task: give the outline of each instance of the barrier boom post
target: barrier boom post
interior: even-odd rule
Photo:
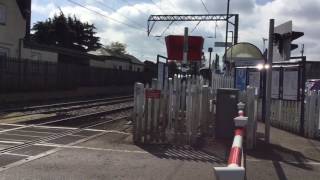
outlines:
[[[235,134],[232,145],[228,160],[228,166],[226,167],[214,167],[214,173],[217,180],[244,180],[245,175],[245,171],[243,155],[243,138],[245,130],[246,125],[249,117],[245,117],[243,111],[245,105],[244,104],[240,102],[238,105],[238,115],[234,120],[236,129],[235,130]]]

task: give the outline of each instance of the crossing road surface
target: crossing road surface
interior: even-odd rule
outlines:
[[[178,179],[189,180],[187,179],[214,180],[212,166],[225,166],[225,159],[227,155],[228,148],[220,143],[211,141],[205,148],[199,149],[194,149],[186,147],[150,146],[137,146],[132,144],[132,137],[130,132],[126,131],[120,131],[115,129],[101,130],[95,130],[87,130],[88,133],[81,133],[76,135],[77,139],[66,141],[54,140],[37,144],[31,148],[21,149],[14,152],[6,153],[2,154],[0,158],[2,169],[0,169],[0,179],[73,179],[77,180],[86,179],[122,179],[126,180],[145,179],[170,179],[174,180]],[[319,149],[320,145],[319,141],[306,139],[277,129],[272,128],[271,133],[271,139],[272,145],[265,145],[262,140],[259,140],[257,149],[253,151],[249,151],[247,157],[247,179],[252,180],[287,180],[316,180],[320,175],[320,153]],[[2,137],[7,140],[2,140],[0,146],[3,148],[11,144],[8,140],[11,136]],[[263,129],[263,125],[259,124],[259,130]],[[19,143],[19,141],[11,141],[11,143]],[[9,128],[4,126],[1,128]],[[60,131],[64,131],[62,127]]]
[[[247,174],[248,180],[318,180],[320,176],[320,142],[316,140],[307,139],[275,128],[271,128],[271,145],[266,145],[263,140],[258,140],[257,145],[257,149],[247,153]],[[263,124],[259,124],[258,131],[261,137],[264,129]]]

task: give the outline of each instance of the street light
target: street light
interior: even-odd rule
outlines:
[[[270,66],[269,64],[259,64],[257,66],[256,64],[256,68],[260,71],[261,70],[267,70],[271,67]]]

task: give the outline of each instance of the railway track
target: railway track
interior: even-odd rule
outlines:
[[[40,143],[44,143],[60,138],[76,134],[86,130],[86,129],[108,124],[108,123],[112,123],[116,121],[122,120],[125,118],[127,118],[131,115],[128,115],[125,117],[118,118],[106,120],[97,120],[91,121],[95,118],[116,113],[123,111],[129,110],[133,108],[131,104],[127,106],[118,108],[114,108],[109,110],[101,111],[87,114],[73,117],[50,121],[32,124],[26,126],[22,126],[19,128],[15,128],[15,130],[22,130],[26,128],[34,128],[46,126],[71,126],[76,127],[78,128],[73,128],[69,130],[67,130],[61,133],[58,133],[51,135],[35,139],[35,140],[28,141],[21,144],[14,145],[4,149],[0,150],[0,154],[10,153],[11,152],[28,147],[30,147],[36,144]],[[5,131],[0,131],[0,134],[4,132]]]
[[[127,103],[133,101],[132,96],[121,96],[123,97],[109,98],[97,99],[93,100],[81,101],[76,101],[65,103],[52,104],[48,105],[36,106],[27,107],[2,110],[0,115],[2,122],[5,122],[12,119],[21,118],[33,115],[42,114],[51,114],[56,113],[61,114],[67,112],[96,107],[112,105],[122,103]],[[47,118],[42,118],[45,119]]]
[[[13,135],[19,136],[19,134],[14,134],[18,132],[16,131],[22,132],[26,132],[31,129],[38,129],[44,127],[49,127],[54,128],[63,127],[67,129],[60,133],[48,134],[44,136],[22,142],[23,143],[16,144],[0,150],[0,154],[9,154],[18,150],[26,148],[30,148],[35,145],[41,143],[50,143],[51,141],[70,136],[76,136],[77,133],[85,132],[89,128],[96,128],[103,125],[106,126],[111,123],[130,117],[131,112],[130,112],[133,108],[132,101],[132,97],[127,97],[110,98],[94,100],[65,103],[29,107],[15,110],[21,110],[26,112],[21,116],[24,116],[36,113],[71,112],[75,112],[80,109],[83,113],[77,113],[71,117],[67,117],[61,118],[58,116],[52,119],[43,118],[43,119],[30,120],[23,122],[23,125],[17,125],[18,127],[12,129],[2,130],[0,128],[0,136],[8,136]],[[119,118],[117,113],[120,113],[124,111],[126,115],[122,116]],[[113,113],[118,118],[110,118]],[[34,133],[40,133],[42,132],[31,131]],[[14,111],[12,108],[8,111]],[[20,134],[24,137],[24,133]]]
[[[94,99],[77,101],[73,101],[60,103],[56,103],[44,105],[35,106],[31,106],[15,108],[0,109],[0,112],[4,112],[8,113],[13,112],[19,112],[32,111],[41,109],[45,109],[59,107],[72,106],[85,104],[103,102],[113,100],[120,100],[128,98],[133,98],[133,96],[118,96],[120,97],[104,98]]]

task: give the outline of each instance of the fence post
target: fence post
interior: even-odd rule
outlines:
[[[209,87],[207,85],[203,85],[201,89],[200,100],[200,133],[202,134],[206,134],[206,136],[208,132],[208,128],[209,124],[208,122],[209,112],[209,106],[210,108],[209,101]]]
[[[149,122],[150,122],[150,140],[151,142],[154,141],[157,135],[158,122],[159,104],[159,99],[152,98],[151,101],[151,118]],[[158,80],[156,79],[152,79],[152,86],[151,84],[152,90],[157,90],[158,88]]]
[[[134,128],[133,126],[134,132],[133,136],[134,142],[135,143],[141,143],[141,139],[142,125],[144,109],[144,85],[141,83],[135,83],[134,92],[134,110],[133,114]]]
[[[173,88],[173,79],[171,78],[169,78],[168,83],[168,90],[169,96],[168,94],[167,113],[167,123],[165,135],[166,135],[168,141],[171,142],[173,141],[173,136],[174,120],[175,112],[176,108],[174,107],[176,103],[175,104],[175,100]]]
[[[251,87],[248,87],[246,91],[247,91],[246,109],[248,118],[248,123],[246,127],[247,139],[246,138],[247,143],[247,145],[246,143],[248,149],[253,149],[255,145],[256,129],[257,124],[256,119],[256,113],[257,107],[256,109],[255,94],[255,88]]]
[[[145,101],[145,112],[144,117],[145,115],[144,122],[144,143],[148,143],[150,138],[150,130],[151,114],[152,106],[151,101],[152,103],[151,98],[147,98],[146,96]],[[147,83],[146,90],[146,91],[151,89]]]

